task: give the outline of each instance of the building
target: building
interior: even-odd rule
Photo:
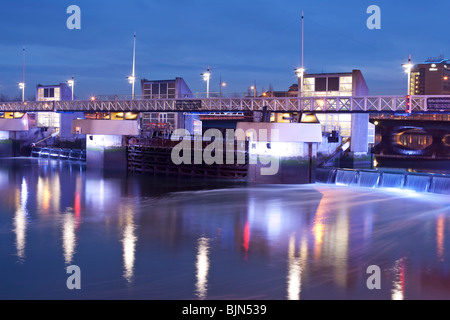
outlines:
[[[35,116],[35,124],[37,128],[42,128],[49,129],[52,131],[59,132],[60,141],[74,141],[77,137],[71,133],[71,121],[77,118],[84,118],[84,113],[67,113],[45,112],[38,112]],[[57,85],[45,85],[37,84],[37,91],[36,100],[42,102],[68,101],[72,100],[72,89],[65,83],[61,83]],[[76,99],[75,95],[73,99]]]
[[[312,74],[307,74],[304,76],[303,97],[347,97],[351,96],[356,97],[366,96],[369,94],[369,90],[365,80],[360,70],[353,70],[352,72],[344,73],[334,73]]]
[[[45,85],[37,84],[37,91],[36,100],[42,102],[67,101],[72,100],[72,93],[70,89],[66,83],[62,83],[58,85]],[[59,113],[42,112],[36,114],[36,126],[43,128],[61,128],[60,121],[61,118]]]
[[[372,141],[369,138],[369,132],[374,130],[373,126],[369,122],[369,115],[364,114],[332,113],[327,113],[321,114],[319,111],[316,115],[322,126],[323,142],[319,147],[318,153],[326,156],[333,153],[337,147],[348,139],[351,139],[351,152],[355,160],[360,158],[362,162],[367,162],[366,157],[369,150],[369,145]],[[337,97],[341,98],[350,97],[363,97],[369,95],[369,90],[364,77],[360,70],[353,70],[352,72],[334,73],[305,74],[304,79],[302,96],[306,98],[311,97],[319,97],[330,98]],[[300,85],[294,84],[285,92],[269,92],[266,96],[285,97],[299,97],[298,89]],[[272,114],[271,121],[280,123],[287,122],[299,122],[298,115],[278,113],[280,114]]]
[[[307,74],[304,76],[303,97],[361,97],[369,95],[369,90],[361,70],[353,70],[352,72],[340,73]],[[321,123],[325,135],[331,134],[337,131],[341,137],[351,137],[352,117],[355,118],[350,114],[319,114],[317,116]],[[298,85],[294,84],[285,92],[277,92],[273,96],[279,97],[298,97]],[[282,122],[289,122],[293,118],[286,114],[278,114],[276,120],[273,116],[271,121]],[[273,95],[268,93],[268,97]]]
[[[172,80],[153,80],[141,79],[141,89],[142,99],[193,99],[193,94],[189,87],[183,79],[178,77]],[[189,130],[194,120],[190,117],[186,117],[181,113],[142,113],[142,128],[157,135],[172,132],[178,128],[185,128]],[[186,119],[189,123],[184,123]]]
[[[152,80],[142,79],[141,81],[142,99],[174,99],[193,98],[193,94],[183,78],[178,77],[173,80]]]
[[[450,95],[450,60],[441,56],[437,58],[429,58],[425,63],[416,65],[411,71],[411,95]]]

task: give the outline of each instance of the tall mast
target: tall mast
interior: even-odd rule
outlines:
[[[135,74],[135,69],[136,51],[136,33],[134,33],[134,37],[133,54],[133,66],[132,77],[133,81],[132,84],[132,98],[134,101],[135,97],[135,79],[136,81]]]

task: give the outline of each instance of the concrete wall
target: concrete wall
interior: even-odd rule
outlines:
[[[357,154],[367,154],[369,150],[368,151],[368,146],[369,140],[368,142],[369,126],[369,114],[353,114],[352,117],[351,140],[351,151]]]
[[[86,156],[87,166],[91,169],[114,170],[127,171],[127,150],[123,143],[123,137],[120,135],[87,135],[86,146]]]
[[[77,135],[72,133],[72,124],[73,120],[79,119],[83,119],[85,118],[84,113],[80,112],[76,112],[74,113],[60,113],[60,137],[61,141],[76,141],[74,140],[85,138],[85,136]]]
[[[248,182],[264,184],[307,184],[315,182],[317,143],[281,142],[271,142],[269,149],[269,144],[264,142],[252,142],[250,145],[250,161],[248,173]]]
[[[247,123],[241,122],[237,124],[237,128],[247,132],[246,136],[250,138],[249,153],[250,159],[248,181],[255,183],[280,184],[306,184],[315,182],[316,159],[318,144],[322,142],[321,124],[291,123]]]
[[[77,128],[81,130],[80,134],[85,135],[106,135],[137,136],[140,134],[139,127],[139,122],[136,120],[83,120],[77,119],[72,121],[71,134],[77,134]]]
[[[183,78],[177,78],[175,79],[176,93],[177,99],[192,98],[193,98],[193,96],[192,92],[186,83]]]
[[[14,153],[13,140],[6,139],[8,140],[0,140],[0,158],[3,158],[10,157],[14,156]]]
[[[360,70],[354,70],[352,71],[353,85],[353,96],[359,97],[368,96],[369,94],[369,89],[365,80],[365,79]]]

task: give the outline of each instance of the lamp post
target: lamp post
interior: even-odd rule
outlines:
[[[20,82],[18,85],[19,85],[19,87],[22,91],[22,102],[26,101],[25,100],[25,84],[24,82]]]
[[[257,94],[256,91],[256,85],[252,86],[251,85],[250,89],[253,90],[254,96],[255,99]]]
[[[298,78],[298,95],[300,98],[303,97],[303,91],[304,81],[304,77],[305,69],[302,67],[297,69],[296,68],[295,72]]]
[[[209,98],[210,94],[209,95],[210,81],[211,75],[209,66],[208,65],[207,71],[205,73],[201,74],[203,76],[203,80],[207,82],[207,98]]]
[[[73,102],[74,98],[74,78],[72,75],[72,79],[67,81],[69,87],[71,87],[72,99],[71,99]]]
[[[136,33],[134,33],[134,37],[133,52],[133,61],[132,72],[132,76],[130,76],[127,78],[129,82],[132,86],[132,100],[136,99],[135,98],[135,84],[136,78],[135,71],[136,53]]]
[[[413,67],[413,65],[411,62],[411,55],[409,55],[409,59],[407,64],[405,64],[401,65],[405,68],[405,71],[408,75],[407,97],[407,112],[410,113],[412,112],[411,107],[411,71]]]
[[[227,86],[227,83],[223,82],[222,83],[222,79],[220,76],[219,90],[220,88],[220,98],[222,98],[222,88]]]
[[[19,87],[22,91],[22,102],[26,101],[25,100],[25,47],[23,47],[23,77],[22,82],[19,83]]]
[[[304,63],[304,14],[302,10],[302,23],[301,44],[301,67],[295,70],[295,72],[298,78],[298,97],[302,98],[303,97],[304,77],[305,72]]]

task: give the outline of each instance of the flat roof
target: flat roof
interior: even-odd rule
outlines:
[[[354,73],[350,72],[343,72],[341,73],[321,73],[309,74],[305,74],[305,77],[322,76],[327,76],[331,75],[335,76],[342,75],[351,75]]]

